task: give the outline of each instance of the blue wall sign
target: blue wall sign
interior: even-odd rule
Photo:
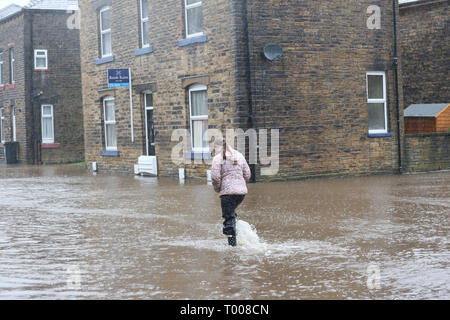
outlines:
[[[108,69],[108,87],[110,88],[123,87],[129,87],[130,85],[130,74],[129,69]]]

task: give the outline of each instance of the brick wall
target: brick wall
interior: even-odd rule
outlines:
[[[405,106],[415,103],[446,103],[450,102],[450,83],[449,78],[450,66],[448,59],[450,48],[450,31],[449,18],[450,14],[449,1],[445,0],[433,0],[429,1],[421,1],[417,4],[403,4],[400,8],[400,40],[402,55],[404,86]]]
[[[79,162],[84,160],[84,139],[81,84],[81,77],[79,35],[79,29],[68,28],[67,23],[72,14],[61,11],[38,10],[33,12],[33,48],[28,49],[32,52],[36,49],[46,49],[48,56],[48,71],[36,71],[32,65],[31,77],[33,94],[44,93],[32,101],[36,117],[36,137],[41,137],[41,125],[40,116],[42,103],[53,105],[55,143],[61,146],[57,148],[41,149],[40,160],[45,164]]]
[[[433,133],[431,134],[421,134],[405,135],[405,170],[412,172],[432,171],[439,170],[450,170],[450,133]]]
[[[51,163],[78,162],[84,159],[83,123],[82,116],[79,30],[67,28],[67,20],[73,14],[62,11],[37,10],[26,10],[0,22],[0,50],[5,50],[4,75],[9,80],[9,56],[8,49],[14,46],[15,54],[15,76],[16,80],[14,86],[7,84],[0,89],[0,106],[3,105],[5,112],[6,128],[6,141],[12,141],[12,105],[16,108],[16,134],[19,145],[19,161],[32,164],[40,162]],[[39,145],[41,138],[41,104],[52,104],[54,108],[54,124],[55,142],[62,146],[57,149],[40,149]],[[49,70],[43,71],[34,71],[34,49],[47,49]]]

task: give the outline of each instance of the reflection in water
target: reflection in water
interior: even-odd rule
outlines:
[[[0,298],[174,299],[268,299],[445,298],[450,298],[450,257],[449,250],[450,172],[419,175],[364,177],[249,185],[250,193],[239,209],[239,217],[256,227],[259,238],[256,244],[252,235],[235,248],[228,247],[221,233],[221,210],[217,196],[209,185],[188,180],[182,185],[176,180],[124,176],[88,175],[78,168],[59,166],[39,167],[0,167]],[[369,265],[380,269],[380,289],[370,290],[367,286]]]

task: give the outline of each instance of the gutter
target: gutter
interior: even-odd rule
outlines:
[[[35,112],[35,100],[39,99],[40,95],[34,95],[34,72],[30,71],[30,97],[32,126],[31,129],[32,155],[33,164],[40,164],[41,160],[40,144],[40,140],[41,139],[37,138],[36,125],[37,121],[40,120],[40,113]],[[33,29],[34,17],[32,13],[27,10],[29,15],[30,31],[30,44],[31,46],[30,51],[28,54],[29,66],[34,66],[34,44]]]

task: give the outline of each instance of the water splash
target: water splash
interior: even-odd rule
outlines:
[[[265,249],[266,245],[261,241],[257,233],[256,228],[252,225],[243,220],[237,220],[236,224],[237,238],[238,246],[240,247],[256,249]]]

